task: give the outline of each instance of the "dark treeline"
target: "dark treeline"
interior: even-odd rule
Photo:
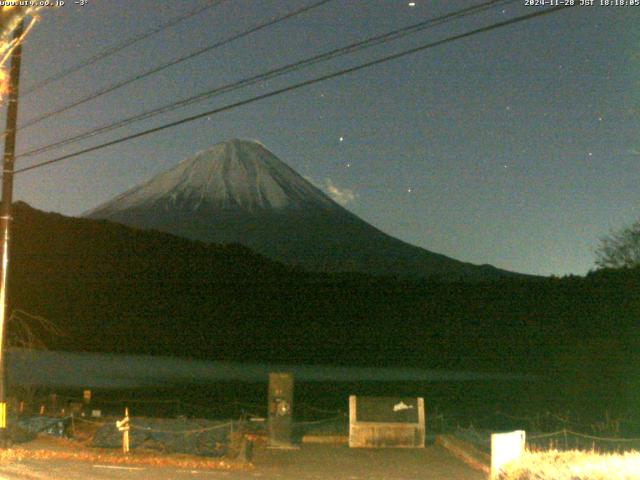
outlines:
[[[36,211],[23,204],[16,204],[11,269],[10,306],[51,319],[65,334],[45,340],[51,349],[152,354],[226,360],[461,369],[473,371],[531,373],[543,378],[552,394],[610,405],[632,402],[640,395],[640,331],[640,270],[600,271],[581,277],[534,279],[506,279],[485,283],[442,282],[436,279],[403,280],[354,274],[312,274],[271,262],[240,246],[205,245],[157,232],[144,232],[100,221],[65,217]]]

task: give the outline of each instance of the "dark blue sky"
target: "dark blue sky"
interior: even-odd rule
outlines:
[[[578,7],[475,36],[80,157],[17,176],[16,197],[42,209],[72,215],[79,214],[220,141],[235,137],[259,140],[289,165],[347,203],[346,207],[384,231],[406,241],[458,259],[523,272],[541,274],[583,274],[593,267],[593,251],[600,236],[640,218],[640,7]],[[308,56],[480,2],[416,0],[415,7],[398,0],[334,0],[324,6],[189,61],[19,132],[18,151],[24,151]],[[313,0],[235,0],[226,2],[107,59],[21,99],[20,118],[23,122],[112,84],[308,3]],[[44,11],[24,49],[22,85],[23,89],[102,50],[206,3],[200,0],[91,0],[82,8],[70,2],[60,9]],[[18,162],[20,167],[193,114],[384,55],[536,10],[523,0],[384,45],[167,114],[88,141]]]

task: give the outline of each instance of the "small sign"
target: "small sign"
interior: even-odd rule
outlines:
[[[97,418],[101,417],[101,410],[92,410],[91,412],[91,416],[95,418]]]
[[[119,431],[127,431],[130,429],[129,424],[129,418],[130,417],[126,416],[121,420],[116,421],[116,427],[117,427]]]
[[[410,398],[402,397],[357,397],[357,422],[364,422],[404,423],[419,423],[418,401],[417,397]]]
[[[84,390],[83,393],[83,400],[86,404],[90,403],[91,399],[91,390]]]

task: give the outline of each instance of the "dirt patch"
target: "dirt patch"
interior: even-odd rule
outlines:
[[[211,459],[183,454],[160,454],[154,451],[147,451],[143,449],[136,449],[125,455],[120,450],[95,448],[88,447],[84,442],[41,435],[29,443],[17,445],[12,448],[0,452],[0,463],[18,462],[29,459],[34,460],[50,460],[79,462],[100,463],[111,465],[135,465],[159,467],[166,467],[190,469],[247,469],[248,465],[221,459]]]

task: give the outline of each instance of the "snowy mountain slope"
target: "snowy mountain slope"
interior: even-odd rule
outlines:
[[[90,212],[85,216],[107,216],[131,209],[155,207],[196,212],[203,208],[219,209],[226,211],[236,211],[255,212],[259,210],[273,210],[314,208],[333,209],[337,207],[332,200],[259,144],[236,139],[216,145],[212,148],[180,163],[175,167],[130,190]]]
[[[427,277],[433,275],[449,278],[487,279],[512,274],[492,267],[468,264],[405,243],[378,230],[336,203],[258,143],[236,139],[221,143],[138,186],[85,214],[88,218],[105,219],[144,229],[155,229],[206,242],[243,244],[272,259],[320,271],[362,271],[370,273]]]

